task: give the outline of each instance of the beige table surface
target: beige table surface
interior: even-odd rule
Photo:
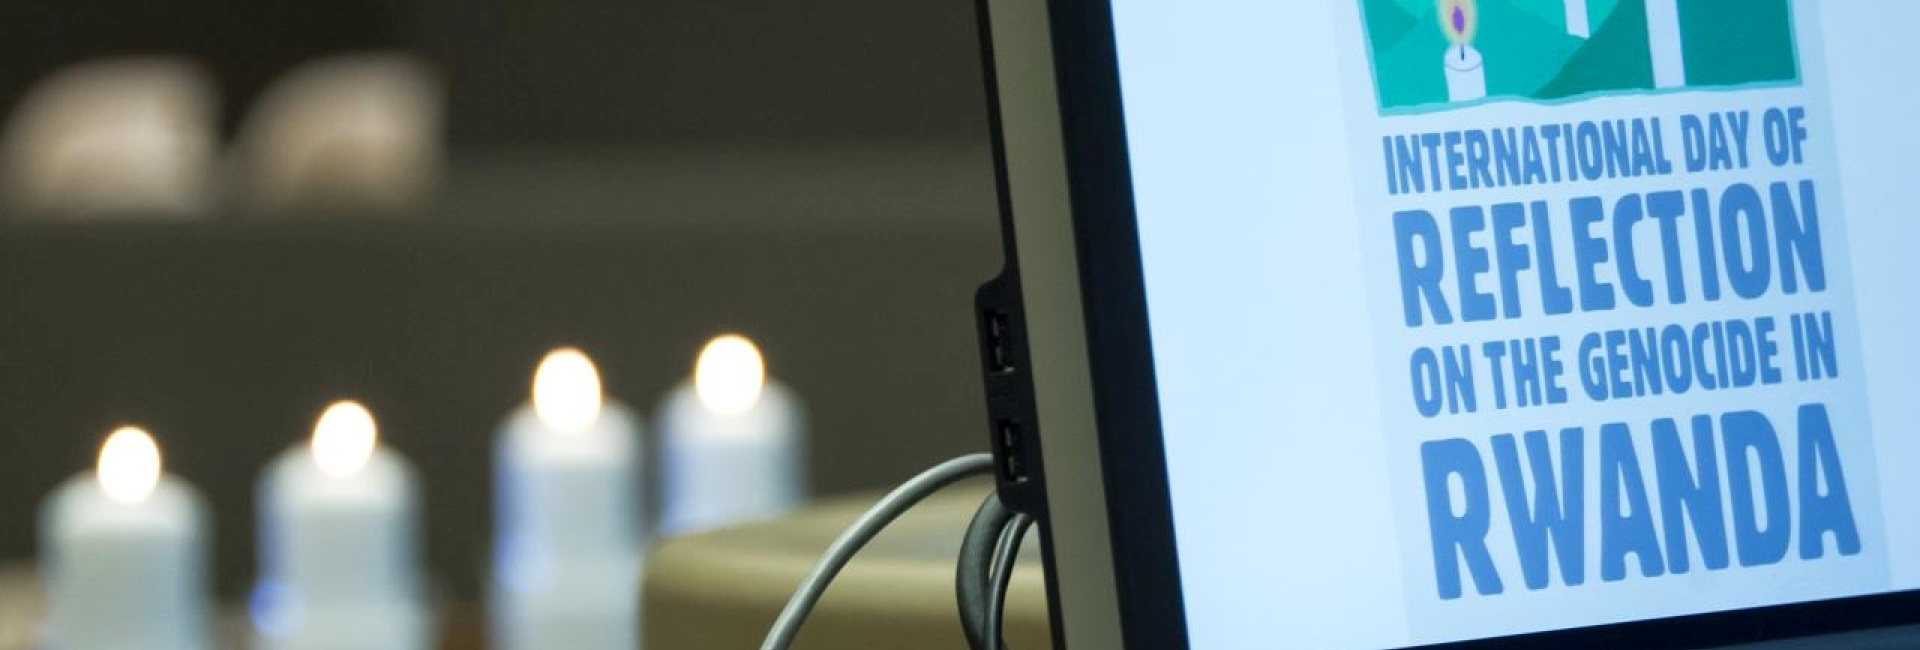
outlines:
[[[647,650],[743,650],[756,649],[779,610],[830,542],[878,498],[877,494],[825,501],[781,519],[660,542],[649,556],[643,595],[643,638]],[[952,487],[910,511],[865,549],[836,580],[796,640],[796,650],[966,650],[954,599],[955,560],[964,528],[991,484],[983,480]],[[1016,650],[1049,648],[1043,584],[1036,532],[1030,532],[1010,589],[1006,626],[1008,643]]]

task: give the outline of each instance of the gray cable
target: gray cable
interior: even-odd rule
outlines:
[[[761,650],[787,650],[804,622],[830,583],[858,551],[901,514],[928,496],[961,479],[990,472],[994,466],[990,454],[973,454],[949,460],[919,474],[886,495],[835,540],[783,609],[761,646]]]
[[[1007,526],[996,549],[991,571],[989,598],[986,608],[986,629],[995,643],[997,650],[1007,650],[1002,633],[1006,594],[1009,587],[1018,552],[1027,531],[1033,522],[1032,518],[1024,514],[1016,514]]]
[[[964,533],[956,562],[955,591],[957,610],[969,650],[1001,650],[997,635],[987,627],[986,609],[990,600],[992,566],[1000,541],[1016,513],[1003,505],[994,492],[986,495]]]

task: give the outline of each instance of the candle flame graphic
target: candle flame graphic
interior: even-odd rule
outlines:
[[[1477,5],[1474,0],[1439,0],[1437,16],[1440,20],[1440,26],[1449,41],[1455,45],[1466,45],[1474,40],[1477,30],[1478,14]]]

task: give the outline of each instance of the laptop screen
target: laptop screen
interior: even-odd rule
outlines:
[[[1911,195],[1920,175],[1920,78],[1910,48],[1920,3],[1775,0],[1339,0],[1308,2],[1113,0],[1118,56],[1180,566],[1193,647],[1361,649],[1401,647],[1920,588],[1920,290],[1920,221]]]

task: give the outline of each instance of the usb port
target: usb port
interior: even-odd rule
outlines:
[[[1006,313],[998,310],[987,310],[984,315],[985,345],[987,349],[989,372],[996,374],[1006,374],[1015,371],[1010,319]]]
[[[1024,482],[1028,478],[1027,469],[1024,459],[1024,450],[1021,428],[1017,422],[1007,419],[996,421],[996,439],[1000,448],[999,458],[1002,477],[1005,481],[1012,483]]]

